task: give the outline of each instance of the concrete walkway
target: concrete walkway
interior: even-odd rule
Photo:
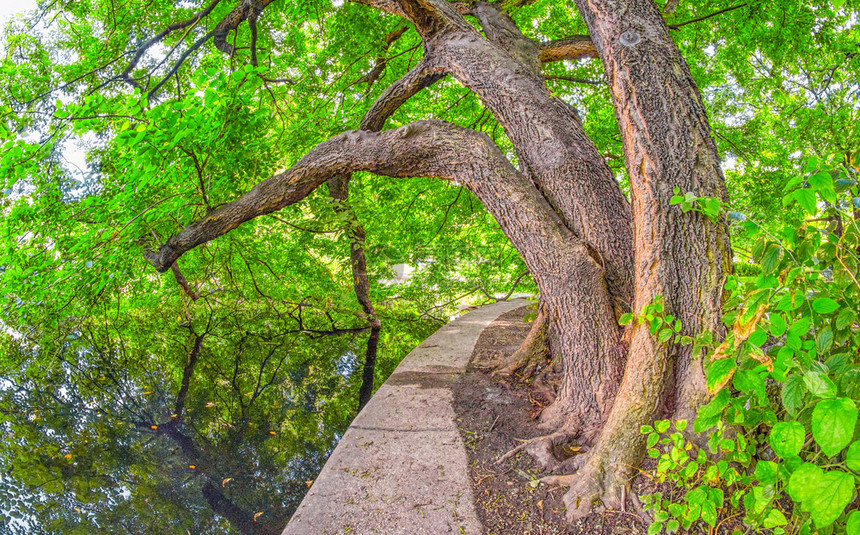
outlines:
[[[467,366],[475,344],[482,331],[498,316],[527,304],[522,298],[485,306],[458,318],[429,337],[408,355],[351,424],[283,533],[287,535],[335,534],[438,535],[447,533],[477,535],[483,531],[475,509],[467,468],[468,458],[457,428],[451,386]]]

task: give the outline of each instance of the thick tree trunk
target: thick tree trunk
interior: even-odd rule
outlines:
[[[561,354],[564,369],[562,385],[554,403],[540,418],[547,428],[565,428],[570,435],[593,435],[607,415],[619,383],[625,355],[616,318],[630,309],[632,301],[632,213],[609,167],[585,133],[575,112],[569,105],[551,95],[539,73],[540,46],[523,36],[508,16],[496,6],[482,1],[472,7],[487,37],[481,35],[443,2],[432,1],[413,6],[425,19],[412,18],[425,37],[426,56],[438,62],[459,81],[475,92],[498,120],[517,149],[521,171],[534,184],[567,229],[586,247],[577,253],[583,257],[557,260],[567,265],[549,266],[543,273],[528,266],[539,287],[553,325],[550,336]],[[494,194],[477,196],[488,206],[494,202]],[[407,14],[412,2],[401,2]],[[517,248],[525,257],[529,249]]]
[[[632,187],[635,234],[636,279],[634,309],[636,313],[662,295],[666,313],[682,320],[684,333],[693,337],[704,330],[720,333],[721,290],[726,276],[731,271],[731,254],[726,221],[713,222],[699,214],[687,213],[668,204],[675,188],[725,202],[727,195],[716,149],[697,87],[653,0],[575,0],[589,27],[610,82],[616,115],[622,131],[626,159]],[[609,508],[619,504],[620,492],[644,454],[644,443],[638,426],[652,420],[666,393],[661,384],[674,384],[675,418],[691,419],[707,397],[700,355],[693,355],[690,347],[658,342],[648,331],[646,322],[635,324],[624,377],[609,418],[565,499],[570,519],[589,513],[594,499],[600,497]]]

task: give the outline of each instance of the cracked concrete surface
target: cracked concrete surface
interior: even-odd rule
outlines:
[[[284,531],[283,535],[387,534],[398,535],[480,534],[483,530],[475,509],[467,468],[468,458],[457,428],[451,387],[467,366],[474,347],[482,331],[500,315],[525,305],[525,300],[518,299],[485,306],[458,318],[434,333],[408,355],[351,424]]]

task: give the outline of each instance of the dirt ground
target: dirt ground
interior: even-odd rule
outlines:
[[[571,525],[564,518],[565,508],[562,498],[567,488],[529,484],[545,475],[528,454],[522,452],[502,462],[498,459],[521,444],[523,440],[545,435],[546,431],[539,428],[535,419],[540,409],[540,401],[530,397],[528,386],[513,378],[491,378],[490,371],[517,349],[528,333],[530,324],[523,322],[527,310],[523,307],[501,316],[483,332],[474,349],[468,370],[453,389],[459,428],[468,452],[470,477],[479,515],[487,535],[515,534],[520,535],[645,535],[651,519],[648,515],[631,507],[625,511],[599,511]],[[668,483],[659,486],[647,474],[656,461],[646,457],[641,473],[631,481],[631,493],[639,496],[660,491],[667,497],[680,492]],[[726,535],[743,532],[744,528],[737,514],[731,514],[720,522],[716,531],[701,523],[682,533],[692,535]]]
[[[529,482],[542,477],[541,469],[526,453],[520,453],[505,461],[496,463],[500,457],[520,444],[522,440],[547,434],[532,417],[536,408],[530,400],[528,388],[512,378],[503,381],[490,377],[488,370],[518,347],[528,332],[530,325],[523,320],[526,311],[525,307],[501,316],[483,332],[475,347],[469,369],[454,390],[455,406],[461,433],[469,455],[471,479],[477,507],[487,535],[515,534],[520,535],[569,534],[608,535],[645,534],[648,526],[639,516],[630,512],[612,512],[596,513],[571,525],[565,521],[562,497],[566,488],[541,485],[534,487]]]

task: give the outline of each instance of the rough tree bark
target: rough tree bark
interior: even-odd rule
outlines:
[[[394,177],[428,176],[457,181],[472,191],[485,205],[522,256],[538,286],[550,325],[551,344],[563,366],[563,380],[555,401],[541,417],[551,432],[542,448],[533,449],[547,464],[554,464],[546,453],[552,442],[578,436],[592,447],[576,459],[576,474],[545,479],[571,486],[565,498],[570,519],[587,514],[598,499],[611,508],[619,505],[633,468],[641,461],[644,446],[638,430],[660,413],[690,420],[707,397],[700,356],[672,342],[659,343],[643,324],[634,323],[625,333],[617,324],[618,315],[631,310],[636,314],[661,295],[667,312],[683,320],[683,334],[694,336],[706,329],[718,333],[722,284],[732,265],[727,226],[668,205],[674,186],[703,197],[727,198],[716,149],[697,87],[653,0],[575,0],[591,34],[539,44],[525,37],[498,4],[436,0],[354,0],[407,19],[423,39],[424,57],[419,65],[387,89],[370,110],[358,131],[347,132],[315,147],[292,168],[256,185],[250,192],[193,223],[145,256],[159,271],[166,271],[184,253],[229,231],[248,220],[299,201],[333,176],[334,195],[345,198],[348,173],[361,170]],[[539,71],[544,62],[598,56],[603,63],[621,131],[633,200],[628,202],[572,107],[550,94]],[[516,170],[486,135],[439,121],[419,121],[394,130],[381,131],[386,118],[411,96],[448,73],[475,93],[498,120],[516,149],[520,168]],[[366,292],[367,278],[355,281],[357,293]],[[464,16],[475,16],[483,34],[465,20]],[[360,270],[363,253],[358,261],[353,248],[353,265]],[[373,318],[370,302],[361,306]]]

